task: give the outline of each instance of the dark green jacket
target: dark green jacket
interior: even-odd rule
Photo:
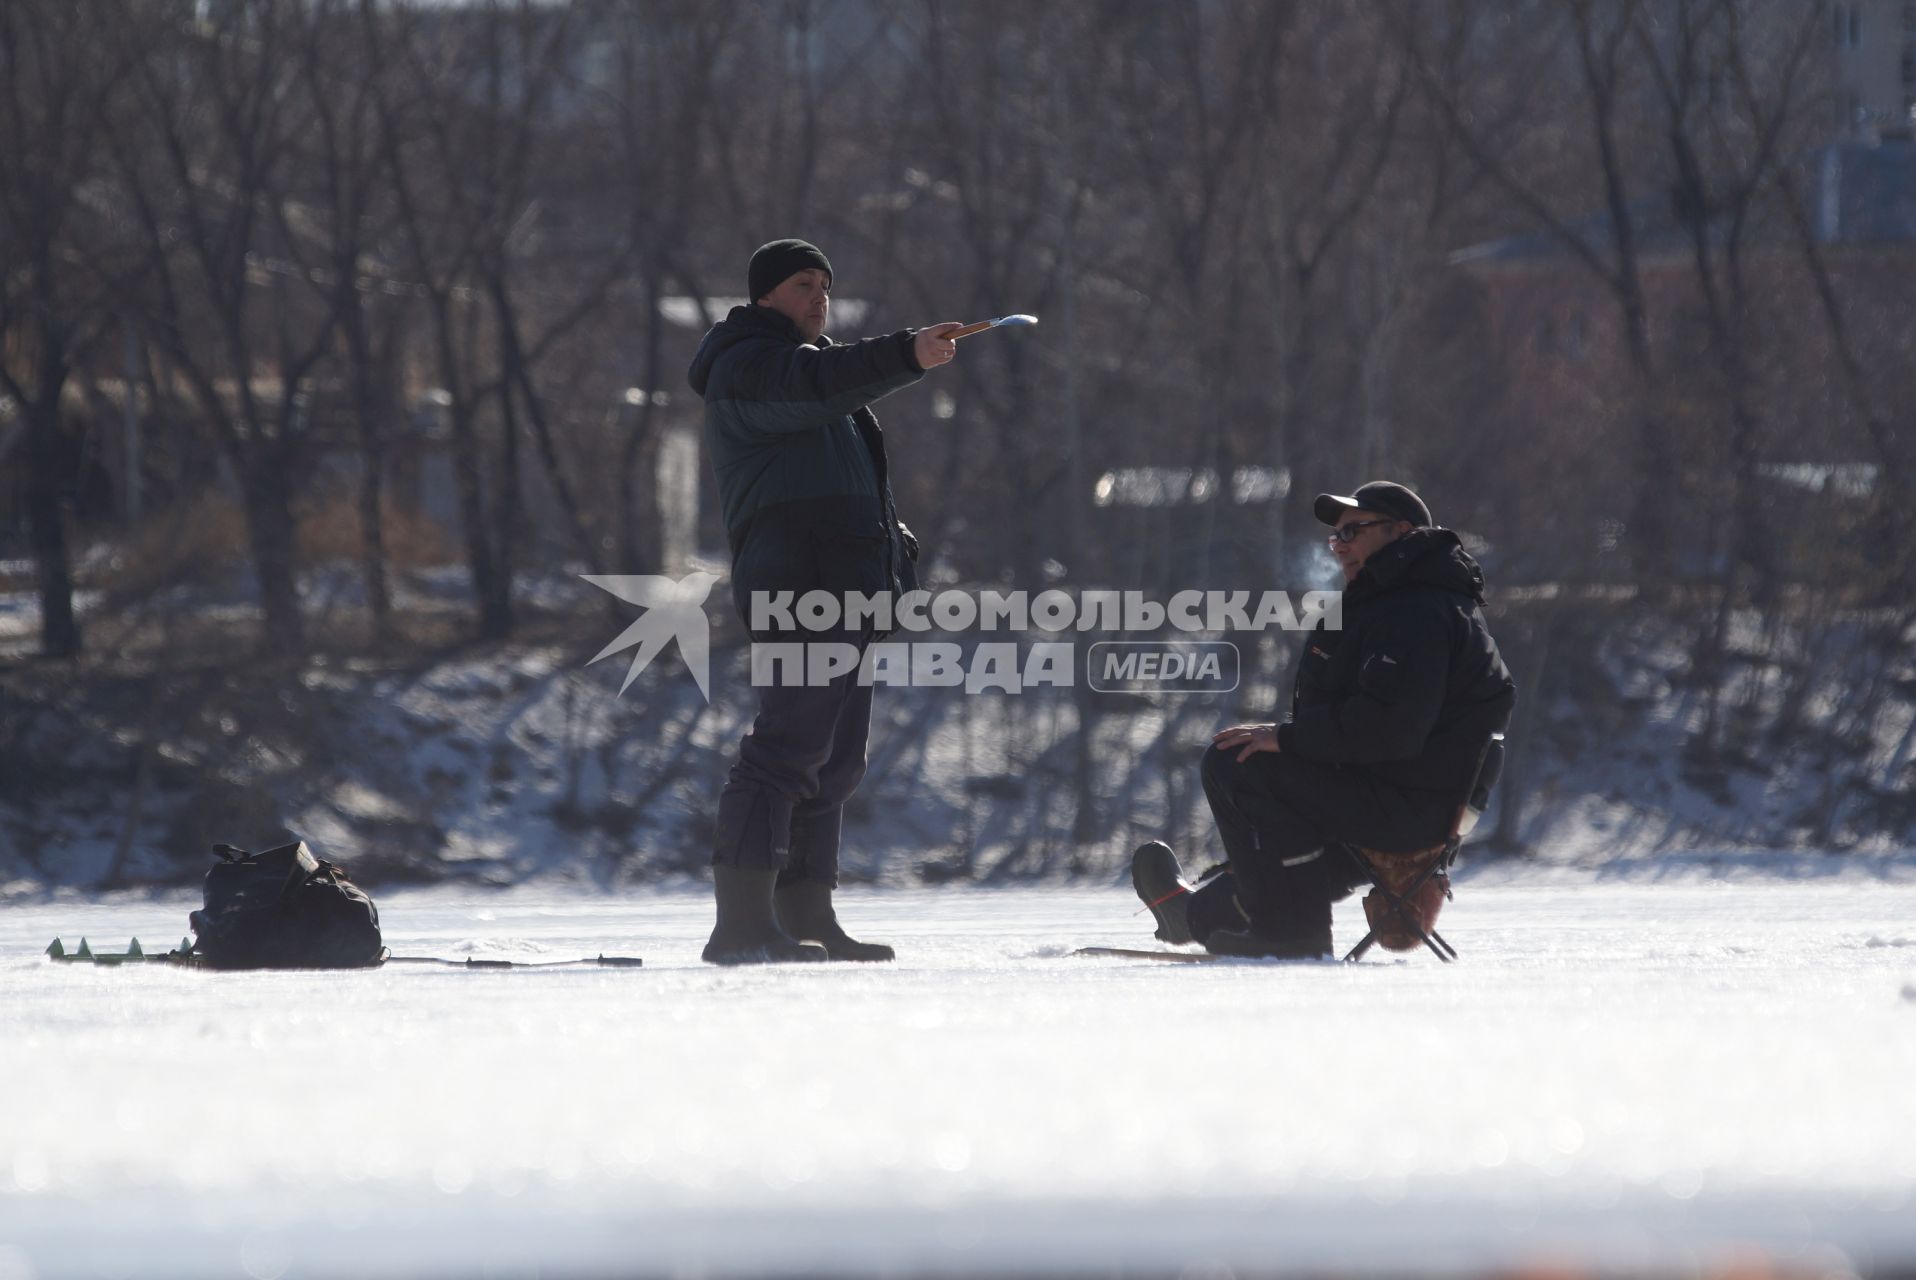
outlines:
[[[1314,760],[1361,767],[1395,786],[1461,797],[1486,734],[1506,729],[1515,701],[1515,685],[1482,616],[1483,573],[1452,530],[1419,527],[1373,554],[1342,596],[1341,631],[1315,630],[1308,638],[1295,681],[1291,720],[1277,729],[1281,749]]]
[[[883,437],[870,403],[925,376],[913,358],[911,330],[842,345],[822,336],[816,345],[804,344],[791,320],[772,309],[748,304],[735,308],[706,334],[689,368],[689,383],[705,400],[704,438],[715,472],[733,558],[733,598],[745,618],[753,591],[903,592],[915,588],[916,541],[896,517]]]

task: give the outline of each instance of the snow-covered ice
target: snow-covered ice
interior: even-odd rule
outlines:
[[[1442,921],[1463,962],[1381,956],[1362,965],[1168,964],[1075,958],[1077,944],[1154,945],[1126,889],[844,893],[853,931],[897,943],[897,965],[717,971],[696,960],[710,912],[703,893],[591,898],[541,890],[385,894],[381,916],[396,953],[529,958],[640,954],[645,968],[233,975],[51,964],[39,954],[55,934],[117,951],[131,934],[158,950],[182,934],[188,899],[56,900],[0,910],[0,1276],[775,1275],[1244,1275],[1309,1271],[1461,1272],[1539,1266],[1692,1273],[1753,1259],[1803,1275],[1916,1268],[1916,885],[1874,880],[1643,883],[1559,874],[1471,879]],[[1338,908],[1344,942],[1361,916],[1354,900]]]

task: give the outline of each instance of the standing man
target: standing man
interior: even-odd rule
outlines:
[[[750,627],[752,594],[824,590],[843,601],[848,592],[900,594],[916,588],[916,540],[895,514],[882,433],[869,405],[954,359],[953,322],[842,344],[825,337],[833,282],[831,265],[819,248],[801,239],[765,243],[750,258],[748,297],[705,335],[689,369],[690,386],[705,399],[704,439],[715,471],[732,554],[734,602]],[[853,671],[821,687],[762,686],[758,714],[720,796],[713,856],[717,922],[702,957],[711,964],[894,959],[891,946],[855,941],[840,925],[833,909],[842,809],[864,774],[872,692]],[[789,634],[760,629],[753,639],[870,644],[871,631]]]
[[[1313,513],[1332,529],[1329,542],[1345,578],[1340,631],[1320,626],[1310,634],[1296,675],[1289,721],[1235,726],[1218,732],[1202,761],[1201,777],[1228,860],[1228,871],[1193,891],[1168,846],[1152,841],[1134,854],[1133,884],[1155,914],[1159,939],[1201,943],[1216,954],[1311,959],[1332,954],[1331,906],[1368,879],[1344,846],[1405,854],[1443,843],[1489,734],[1507,728],[1516,688],[1482,617],[1484,577],[1454,532],[1435,526],[1425,502],[1404,485],[1383,481],[1362,485],[1352,496],[1319,495]]]

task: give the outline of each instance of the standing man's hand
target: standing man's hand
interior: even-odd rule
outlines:
[[[917,330],[913,339],[913,356],[920,369],[927,371],[950,362],[955,356],[955,342],[944,335],[963,327],[960,322],[945,322]]]
[[[1213,737],[1213,746],[1219,749],[1244,748],[1237,754],[1237,762],[1242,763],[1252,754],[1263,752],[1277,753],[1281,750],[1277,735],[1275,723],[1233,726],[1220,731]]]

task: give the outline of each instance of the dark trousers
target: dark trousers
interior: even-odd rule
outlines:
[[[721,794],[713,858],[713,864],[760,870],[778,869],[780,885],[806,881],[837,886],[842,807],[864,777],[873,689],[858,682],[856,670],[819,687],[762,686],[759,710]]]
[[[1361,768],[1326,764],[1285,753],[1257,752],[1239,764],[1235,749],[1210,748],[1202,759],[1201,778],[1228,860],[1229,872],[1204,884],[1192,904],[1191,923],[1200,940],[1213,928],[1242,928],[1283,940],[1329,939],[1332,905],[1368,881],[1344,845],[1399,852],[1425,848],[1444,840],[1456,803],[1433,793],[1409,791],[1383,784]]]

